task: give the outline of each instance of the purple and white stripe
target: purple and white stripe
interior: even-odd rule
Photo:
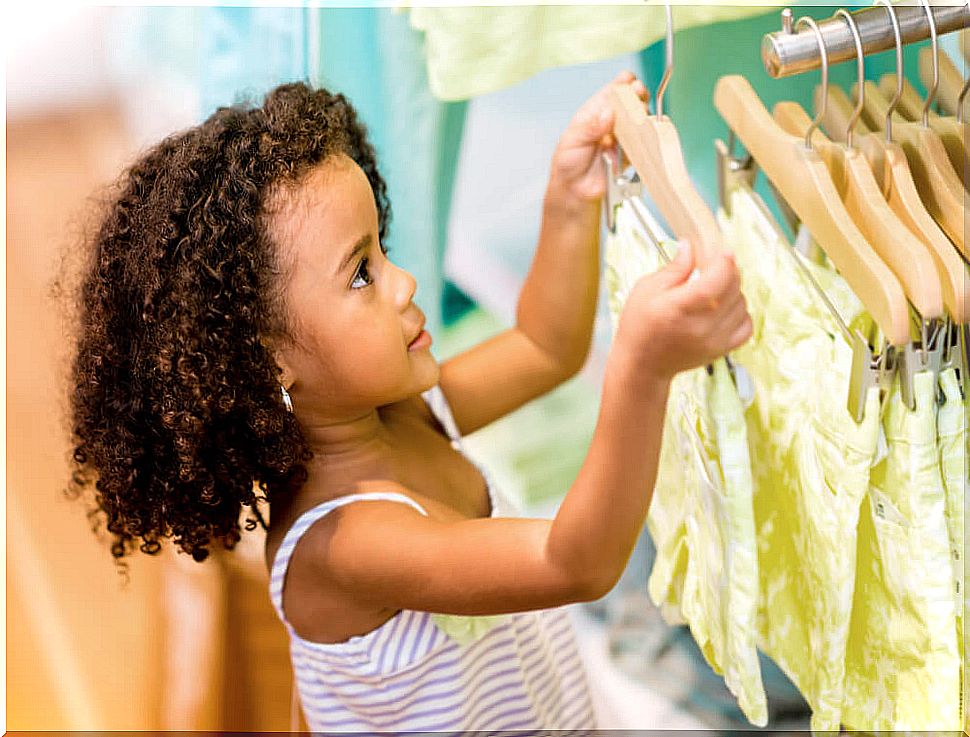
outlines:
[[[314,732],[551,729],[587,730],[595,726],[592,702],[569,616],[563,608],[514,613],[469,645],[460,645],[439,629],[429,612],[402,610],[372,631],[340,643],[320,643],[303,640],[288,623],[282,608],[282,593],[289,560],[298,541],[312,524],[336,507],[358,500],[377,499],[400,501],[428,514],[417,502],[399,493],[377,493],[347,495],[324,503],[305,512],[288,531],[274,559],[270,581],[270,598],[291,639],[291,653],[294,673],[308,727]],[[454,442],[460,439],[440,386],[424,393],[430,407]],[[502,514],[505,503],[488,484],[493,516]]]

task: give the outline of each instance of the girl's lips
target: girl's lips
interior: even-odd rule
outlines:
[[[428,347],[432,344],[432,339],[430,335],[426,330],[422,330],[416,338],[409,344],[408,349],[410,351],[414,351],[423,349]]]

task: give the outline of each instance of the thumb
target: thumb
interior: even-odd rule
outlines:
[[[671,261],[661,269],[659,273],[664,275],[666,284],[671,287],[684,283],[691,275],[694,270],[695,262],[693,252],[690,242],[685,240],[679,240],[677,253]]]
[[[586,119],[585,124],[582,128],[580,134],[580,138],[587,142],[594,142],[598,141],[612,130],[614,118],[614,113],[611,106],[607,105],[600,108],[591,110]]]

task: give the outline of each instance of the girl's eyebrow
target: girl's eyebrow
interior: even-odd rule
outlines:
[[[342,261],[335,272],[335,276],[339,276],[348,266],[354,259],[357,254],[368,249],[371,244],[371,234],[366,234],[356,241]]]

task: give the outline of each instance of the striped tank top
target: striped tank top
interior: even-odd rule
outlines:
[[[356,501],[379,499],[401,501],[428,515],[418,503],[403,494],[378,492],[347,495],[323,503],[304,512],[287,532],[273,561],[269,587],[272,604],[290,636],[290,653],[299,700],[307,725],[312,732],[437,731],[540,729],[588,730],[596,724],[586,671],[580,659],[573,626],[565,607],[483,617],[444,615],[403,609],[374,630],[338,643],[320,643],[302,639],[289,624],[282,609],[282,596],[288,562],[299,539],[312,524],[336,507]],[[455,449],[462,451],[458,430],[439,385],[421,395],[447,432]],[[494,517],[521,516],[522,512],[494,486],[484,468],[479,467],[486,481]]]

